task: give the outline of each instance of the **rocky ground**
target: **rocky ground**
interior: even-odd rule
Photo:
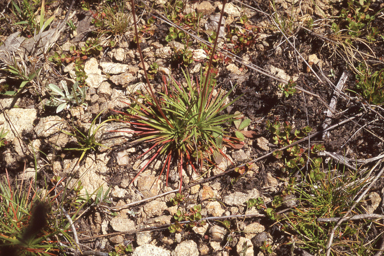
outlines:
[[[103,122],[109,119],[124,118],[111,110],[125,111],[138,90],[145,90],[144,72],[134,38],[131,4],[120,1],[46,1],[44,18],[55,17],[45,31],[32,32],[40,25],[41,3],[35,5],[33,20],[25,24],[14,24],[30,17],[17,11],[16,5],[27,7],[25,3],[2,1],[0,60],[2,66],[0,84],[0,131],[8,132],[0,141],[0,173],[15,191],[18,185],[34,181],[34,191],[43,198],[50,198],[53,216],[48,217],[48,224],[60,217],[67,224],[63,208],[74,222],[65,227],[68,237],[58,234],[49,241],[56,242],[59,249],[50,253],[57,255],[277,255],[380,255],[384,242],[382,235],[382,170],[384,97],[376,99],[374,95],[383,95],[384,77],[369,81],[374,72],[383,72],[383,34],[371,32],[384,29],[384,4],[379,1],[255,1],[244,0],[227,2],[224,13],[225,25],[219,35],[219,48],[214,59],[217,85],[227,91],[233,89],[229,99],[240,97],[226,112],[241,112],[243,121],[249,119],[251,123],[241,130],[238,124],[228,124],[227,128],[233,136],[239,131],[246,136],[243,144],[225,148],[227,159],[223,158],[203,174],[184,169],[182,195],[177,195],[180,180],[176,168],[170,172],[168,187],[164,175],[159,177],[164,161],[157,160],[131,182],[151,156],[139,157],[151,147],[148,143],[132,143],[136,137],[126,131],[131,128],[129,124],[117,121]],[[136,9],[145,64],[154,88],[160,92],[164,77],[171,76],[182,83],[186,81],[181,70],[187,70],[195,79],[208,62],[210,51],[207,45],[217,24],[222,4],[218,1],[140,1]],[[65,80],[69,87],[76,81],[86,90],[84,97],[79,94],[80,103],[71,99],[61,112],[49,102],[54,95],[48,84],[62,85]],[[178,227],[175,217],[181,213],[204,219],[192,225],[185,223]],[[361,219],[340,223],[338,229],[333,230],[338,220],[321,220],[363,214]],[[382,85],[367,94],[359,83],[365,79],[366,83]],[[185,29],[184,34],[172,33],[170,21]],[[364,77],[363,63],[371,74]],[[202,42],[191,36],[187,32],[207,41]],[[328,253],[327,242],[333,245]],[[354,27],[352,21],[360,22]]]

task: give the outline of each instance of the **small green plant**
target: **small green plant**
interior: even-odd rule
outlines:
[[[23,0],[22,5],[19,6],[15,1],[12,1],[13,8],[12,13],[21,21],[14,24],[17,25],[26,25],[26,33],[30,36],[44,30],[48,27],[55,17],[54,15],[47,20],[45,20],[45,1],[42,1],[40,14],[40,18],[39,25],[36,21],[35,16],[35,7],[31,1],[27,0]]]
[[[235,133],[235,135],[241,143],[242,142],[245,140],[245,137],[252,138],[255,134],[255,132],[253,131],[245,131],[244,129],[250,125],[251,121],[250,119],[241,117],[242,116],[240,112],[236,111],[234,115],[238,118],[233,121],[233,124],[234,122],[236,128]]]
[[[6,130],[5,132],[3,127],[2,130],[0,132],[0,147],[2,147],[6,145],[7,145],[7,140],[6,142],[5,138],[8,133]]]
[[[49,84],[48,86],[51,91],[52,97],[47,103],[47,105],[52,106],[57,106],[56,113],[58,113],[65,109],[70,107],[72,105],[85,106],[86,108],[87,104],[86,102],[85,104],[86,93],[87,87],[79,87],[77,82],[72,85],[71,92],[69,92],[66,81],[62,79],[61,84],[62,89],[54,84]],[[60,98],[56,97],[54,96],[60,96]]]
[[[287,98],[295,93],[296,93],[296,87],[295,89],[296,83],[294,83],[291,79],[288,84],[279,84],[279,86],[278,86],[281,92],[283,92],[284,96]]]
[[[185,198],[182,194],[178,193],[177,193],[174,198],[171,198],[170,201],[174,206],[178,205],[182,202],[183,202]]]
[[[92,22],[96,27],[101,29],[105,33],[109,33],[115,35],[124,34],[129,26],[131,15],[124,12],[124,1],[120,1],[119,3],[116,2],[112,5],[106,5],[101,12],[96,12],[90,11],[93,18]]]
[[[291,124],[287,121],[282,125],[277,121],[273,123],[268,121],[267,124],[268,129],[273,135],[274,144],[281,146],[287,146],[309,134],[312,130],[308,125],[300,130],[294,130]],[[284,158],[285,165],[288,169],[295,170],[299,169],[304,166],[306,162],[309,157],[307,150],[303,148],[299,145],[294,145],[286,150],[286,154],[284,154],[284,151],[276,151],[273,155],[278,159]],[[320,179],[322,175],[319,171],[320,166],[323,160],[319,157],[320,158],[315,158],[310,162],[312,167],[311,175]],[[324,149],[323,145],[317,144],[319,145],[313,145],[310,150],[310,154],[316,154]]]
[[[18,89],[13,91],[7,91],[3,94],[13,96],[25,89],[28,84],[32,82],[34,78],[38,75],[41,69],[41,68],[37,70],[30,70],[24,65],[19,65],[16,60],[17,59],[13,59],[13,63],[12,65],[8,65],[7,71],[11,73],[14,77],[16,79],[21,81],[21,82]]]
[[[185,221],[190,221],[190,222],[186,224],[186,228],[191,228],[197,225],[205,225],[205,222],[200,222],[201,218],[202,220],[201,212],[201,205],[196,205],[190,209],[188,213],[184,213],[179,210],[175,213],[174,218],[176,222],[169,227],[169,231],[172,233],[179,232],[182,230],[183,224],[180,224],[180,222]]]
[[[358,67],[359,72],[356,76],[356,87],[362,95],[369,103],[379,105],[384,105],[384,69],[379,70],[372,73],[371,70],[362,63]]]
[[[115,251],[113,252],[111,252],[107,255],[112,256],[128,255],[127,254],[127,253],[131,253],[133,252],[133,248],[131,244],[126,245],[126,246],[122,244],[118,245],[115,246]]]
[[[261,247],[260,246],[260,250],[266,254],[267,255],[271,255],[273,251],[272,248],[272,247],[270,244],[269,245],[267,241],[264,241]]]
[[[98,118],[103,112],[100,112],[94,119],[92,122],[90,127],[87,132],[83,132],[79,129],[75,127],[73,127],[75,131],[72,133],[65,131],[61,131],[64,133],[68,135],[76,138],[77,140],[78,147],[74,148],[65,148],[65,150],[83,151],[79,159],[77,164],[79,164],[87,152],[91,150],[95,151],[97,150],[99,146],[103,146],[103,145],[96,141],[96,135],[98,131],[106,122],[111,121],[111,119],[108,119],[102,122],[97,126],[96,125],[96,121]]]
[[[242,28],[238,26],[232,27],[228,24],[226,29],[227,31],[226,37],[228,43],[231,43],[235,46],[229,49],[232,53],[237,54],[244,51],[249,48],[254,46],[259,33],[260,29],[256,26],[249,24],[247,18],[246,21],[243,20],[244,24],[241,24],[245,27],[243,28]],[[212,36],[214,36],[211,40],[215,40],[215,34]],[[247,17],[243,17],[244,20]]]
[[[369,14],[371,10],[370,11],[371,0],[347,0],[348,8],[343,8],[339,17],[339,19],[332,23],[331,29],[338,34],[342,33],[341,31],[345,29],[349,32],[346,33],[353,38],[361,37],[364,34],[369,42],[374,42],[379,34],[379,29],[371,26],[376,17],[376,14]],[[376,12],[379,13],[380,11]]]
[[[158,73],[159,65],[155,62],[151,64],[148,70],[148,78],[150,79],[154,79],[154,76]]]
[[[72,31],[76,31],[77,28],[74,24],[72,20],[71,20],[67,22],[67,24],[70,28]]]
[[[185,46],[183,49],[174,50],[174,53],[171,58],[171,61],[179,66],[182,64],[183,65],[186,67],[193,63],[194,62],[193,57],[193,52]]]

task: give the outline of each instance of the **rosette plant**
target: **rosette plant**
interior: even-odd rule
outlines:
[[[180,178],[180,191],[182,186],[182,169],[190,165],[195,172],[206,164],[215,164],[211,157],[226,156],[222,150],[223,144],[239,143],[238,139],[229,137],[223,127],[225,123],[231,123],[236,116],[221,113],[236,100],[225,103],[232,90],[226,93],[219,89],[215,89],[216,84],[211,71],[212,61],[212,54],[208,67],[208,71],[200,76],[200,82],[194,83],[187,72],[183,72],[187,82],[185,86],[170,77],[170,83],[164,78],[163,90],[156,95],[145,73],[147,80],[147,94],[139,93],[143,101],[132,98],[134,103],[129,105],[128,113],[115,111],[129,117],[129,121],[122,121],[130,124],[132,128],[132,133],[139,137],[132,143],[139,142],[151,143],[151,147],[139,157],[149,154],[150,158],[133,180],[156,159],[163,159],[163,164],[160,176],[166,168],[167,184],[171,166],[176,163]],[[143,59],[139,44],[137,43],[142,63]],[[217,38],[213,47],[214,53],[217,43]],[[134,5],[132,0],[132,9],[134,13]],[[135,24],[135,31],[137,36],[137,29]],[[223,14],[221,12],[220,23]]]

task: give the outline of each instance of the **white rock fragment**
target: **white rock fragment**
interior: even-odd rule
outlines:
[[[174,256],[199,256],[199,253],[197,245],[194,241],[190,240],[186,240],[188,241],[184,241],[178,245],[172,253],[171,255]]]
[[[8,132],[6,136],[5,135],[5,140],[14,140],[15,136],[14,132],[21,135],[24,132],[30,133],[29,132],[33,131],[33,123],[37,117],[37,113],[36,109],[28,109],[14,108],[9,110],[5,110],[10,122],[4,117],[4,113],[0,113],[0,132],[4,128],[4,132]],[[10,128],[12,124],[12,129]]]
[[[114,75],[123,73],[128,70],[129,66],[127,64],[123,64],[110,62],[101,62],[100,65],[102,67],[103,71],[103,73],[107,74],[111,74]]]
[[[262,225],[256,222],[248,225],[244,228],[245,237],[249,239],[251,239],[256,236],[256,234],[263,232],[265,229],[266,228]]]
[[[254,252],[253,245],[250,239],[244,238],[245,237],[240,237],[239,241],[236,247],[237,253],[238,251],[239,255],[248,256],[254,256]]]
[[[114,231],[121,232],[123,232],[132,231],[136,229],[134,221],[127,218],[119,217],[114,217],[110,222],[110,224]]]
[[[193,59],[196,61],[203,61],[207,59],[208,57],[205,51],[206,50],[200,49],[198,49],[193,51]]]
[[[213,215],[211,216],[217,217],[222,216],[225,211],[226,210],[222,209],[221,204],[219,202],[215,201],[213,202],[209,202],[206,207],[208,214]]]
[[[235,192],[226,196],[225,195],[223,200],[226,204],[234,206],[245,206],[245,202],[252,198],[256,198],[260,197],[260,194],[259,192],[256,188],[252,190],[247,194],[240,192]]]
[[[58,116],[47,116],[49,117],[45,117],[41,118],[39,122],[34,129],[34,130],[38,137],[42,137],[45,138],[56,133],[58,133],[67,128],[68,128],[68,126],[65,120]]]

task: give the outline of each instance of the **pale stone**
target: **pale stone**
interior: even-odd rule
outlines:
[[[165,58],[163,59],[170,58],[172,56],[173,52],[171,48],[172,47],[167,46],[165,47],[163,47],[159,49],[156,49],[156,51],[155,56],[161,58]]]
[[[248,225],[244,228],[245,237],[249,239],[251,239],[256,236],[256,234],[263,232],[265,229],[266,228],[262,225],[256,222]]]
[[[116,50],[114,54],[114,57],[116,60],[121,62],[125,60],[125,52],[123,48],[120,48],[116,49]]]
[[[266,151],[269,151],[270,149],[268,145],[269,143],[267,139],[263,137],[259,137],[258,139],[257,137],[257,145],[262,149]]]
[[[234,63],[230,64],[225,68],[232,73],[239,75],[241,74],[241,72],[238,67],[234,64],[232,64]]]
[[[200,3],[197,7],[197,9],[196,7],[198,13],[202,13],[204,15],[210,15],[214,12],[215,8],[211,3],[207,1],[204,1]]]
[[[0,131],[8,132],[4,138],[5,140],[10,141],[14,139],[16,134],[22,135],[24,133],[22,132],[29,133],[33,131],[33,123],[37,117],[37,113],[36,109],[26,109],[14,108],[9,110],[5,110],[10,122],[4,117],[4,113],[0,113]],[[11,128],[12,125],[12,130]]]
[[[206,50],[200,49],[198,49],[193,51],[193,59],[196,61],[202,61],[207,60],[208,57],[205,51]]]
[[[115,186],[112,191],[111,194],[114,197],[120,198],[124,198],[126,196],[127,192],[125,189],[120,188],[117,186]]]
[[[111,87],[110,83],[106,81],[105,81],[101,83],[98,89],[98,93],[101,94],[109,95],[110,96],[112,94]]]
[[[213,215],[211,216],[217,217],[222,216],[225,211],[226,210],[222,209],[221,204],[219,202],[215,201],[213,202],[209,202],[206,207],[208,214]]]
[[[122,87],[127,87],[128,85],[129,84],[137,80],[137,76],[136,76],[130,72],[125,72],[125,73],[118,75],[111,76],[110,79],[114,84],[124,86]]]
[[[118,217],[114,217],[110,222],[110,224],[114,231],[121,232],[133,231],[136,229],[134,221],[126,218]]]
[[[104,73],[106,74],[110,74],[115,75],[123,73],[127,71],[129,67],[127,64],[123,64],[110,62],[101,62],[100,65],[102,68]]]
[[[209,226],[209,224],[207,223],[203,226],[194,226],[192,229],[195,233],[200,235],[203,236],[204,236],[204,235],[206,232]]]
[[[177,246],[171,255],[174,256],[199,256],[199,252],[197,246],[197,245],[194,241],[190,240],[186,240],[188,241],[184,241],[178,245]]]
[[[211,227],[209,232],[210,232],[212,240],[215,241],[223,241],[224,238],[227,233],[227,230],[223,227],[216,225],[215,225]]]
[[[147,217],[151,217],[158,216],[162,215],[163,212],[167,207],[165,202],[161,202],[161,201],[156,200],[148,203],[144,206],[144,210],[147,215]]]
[[[240,237],[239,241],[236,247],[237,252],[242,255],[245,256],[254,256],[254,252],[253,245],[250,239],[244,238],[245,237]]]
[[[252,198],[254,199],[260,197],[260,193],[256,188],[252,190],[248,192],[248,194],[240,192],[235,192],[224,197],[223,202],[229,205],[240,206],[244,206],[246,201],[247,201]]]
[[[47,116],[49,117],[45,117],[41,118],[39,122],[34,129],[34,130],[38,137],[43,137],[45,138],[56,133],[60,133],[62,130],[66,130],[68,129],[68,125],[65,120],[61,118],[58,116]]]

